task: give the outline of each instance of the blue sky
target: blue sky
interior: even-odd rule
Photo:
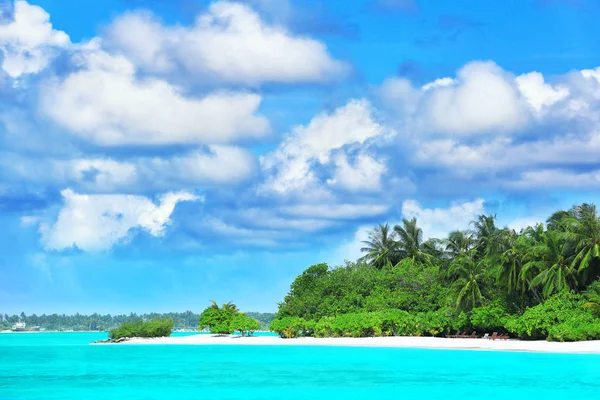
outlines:
[[[244,310],[275,311],[295,276],[313,263],[326,262],[337,265],[360,256],[360,243],[375,224],[415,216],[427,236],[441,237],[456,228],[465,228],[479,213],[497,213],[500,223],[518,229],[545,219],[550,212],[582,202],[600,203],[600,54],[597,42],[600,3],[591,0],[457,1],[384,0],[347,2],[275,0],[213,1],[108,0],[90,3],[73,0],[1,1],[0,56],[0,307],[1,313],[200,311],[210,299],[235,302]]]

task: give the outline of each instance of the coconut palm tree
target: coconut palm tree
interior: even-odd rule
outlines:
[[[432,263],[432,256],[425,251],[422,229],[418,227],[416,218],[412,218],[411,220],[403,219],[401,225],[394,225],[394,231],[398,239],[397,246],[401,258],[409,258],[414,261],[426,264]]]
[[[584,305],[584,307],[589,308],[596,316],[600,316],[600,281],[596,281],[589,285],[587,290],[583,293],[585,298],[588,300]]]
[[[236,313],[240,311],[239,310],[237,306],[230,301],[230,302],[223,304],[220,308],[216,301],[212,300],[209,301],[212,303],[210,307],[211,309],[229,311]]]
[[[450,274],[457,277],[453,285],[457,291],[456,305],[459,310],[469,310],[482,303],[484,298],[483,294],[483,290],[486,280],[486,270],[488,267],[488,260],[484,258],[477,259],[477,249],[473,249],[459,256],[451,265],[449,271]]]
[[[528,256],[531,261],[527,262],[523,267],[521,272],[522,278],[530,280],[531,287],[541,287],[543,296],[547,298],[553,294],[561,291],[564,289],[577,289],[577,280],[576,271],[572,265],[572,256],[568,250],[568,244],[561,233],[556,231],[548,231],[545,234],[541,243],[530,247]]]
[[[446,253],[453,259],[455,259],[472,249],[476,245],[476,240],[470,232],[466,231],[461,231],[457,230],[457,231],[450,232],[447,239],[442,240],[442,244],[444,245]]]
[[[509,233],[509,229],[501,229],[495,226],[496,216],[480,215],[477,220],[470,222],[473,226],[472,233],[474,235],[476,242],[477,253],[480,257],[484,255],[494,257],[499,256],[507,247],[507,240]]]
[[[565,238],[573,245],[573,249],[575,254],[572,261],[572,267],[577,270],[581,286],[585,286],[591,281],[597,278],[599,268],[600,254],[600,219],[595,205],[583,204],[573,208],[562,220],[566,227]]]
[[[392,231],[387,223],[384,225],[380,224],[370,232],[368,240],[361,242],[366,246],[361,248],[361,252],[366,253],[359,261],[365,262],[376,267],[381,268],[387,264],[396,264],[399,259],[398,254],[398,244],[395,239],[395,233]]]

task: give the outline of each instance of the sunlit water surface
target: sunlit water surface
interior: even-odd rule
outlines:
[[[89,346],[90,341],[106,338],[106,333],[26,333],[22,334],[0,334],[0,399],[211,399],[345,399],[480,399],[600,399],[600,355],[580,355],[410,349],[277,346],[251,346],[135,345]]]

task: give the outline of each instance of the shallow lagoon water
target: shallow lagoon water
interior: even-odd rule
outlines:
[[[598,399],[600,391],[600,355],[584,354],[515,353],[508,352],[342,347],[180,345],[90,346],[90,341],[106,338],[106,333],[33,333],[29,334],[0,334],[0,399],[198,399],[360,399],[390,396],[401,399],[425,398],[430,399],[467,398],[508,398],[512,400],[530,398],[559,399]]]

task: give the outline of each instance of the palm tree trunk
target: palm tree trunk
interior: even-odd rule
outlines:
[[[542,302],[540,298],[536,288],[532,286],[530,280],[528,279],[526,279],[528,285],[531,289],[534,295],[534,296],[538,302],[538,304],[541,304]]]

